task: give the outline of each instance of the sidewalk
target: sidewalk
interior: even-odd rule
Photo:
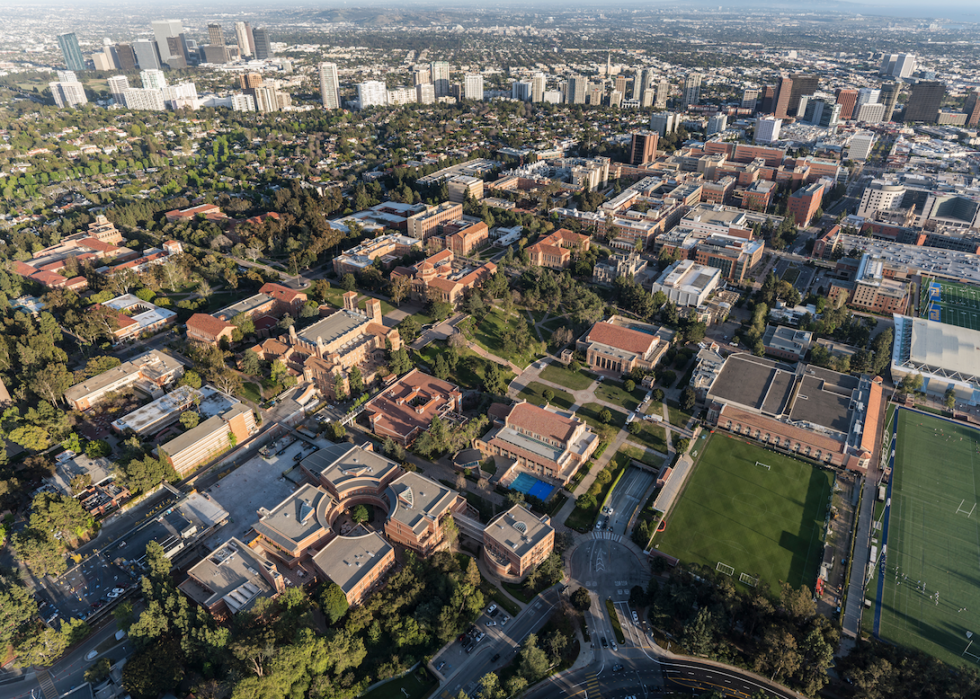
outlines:
[[[476,557],[477,564],[481,575],[492,585],[497,589],[510,601],[517,605],[522,612],[527,606],[527,604],[519,600],[512,595],[502,586],[502,582],[494,575],[488,571],[481,557]]]

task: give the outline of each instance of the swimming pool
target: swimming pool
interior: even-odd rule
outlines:
[[[557,488],[526,473],[520,473],[510,485],[509,488],[544,501],[548,500]]]

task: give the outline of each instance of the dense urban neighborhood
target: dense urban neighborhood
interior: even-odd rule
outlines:
[[[178,10],[103,7],[5,6],[0,47],[0,699],[388,699],[761,697],[975,697],[979,694],[980,513],[980,33],[966,16],[796,7],[760,0],[743,6],[518,7],[330,6]]]

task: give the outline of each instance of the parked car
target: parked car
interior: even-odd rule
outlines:
[[[446,662],[444,661],[443,661],[439,663],[440,664],[436,667],[436,671],[441,671],[444,666],[445,666]]]
[[[601,640],[601,644],[603,648],[608,648],[608,643],[606,638],[602,636]]]
[[[499,653],[498,653],[491,657],[491,662],[497,662],[500,658],[501,657]]]
[[[638,615],[636,611],[632,611],[632,618],[635,624],[639,622]]]
[[[492,604],[487,608],[486,613],[489,615],[493,613],[497,608],[497,604]]]

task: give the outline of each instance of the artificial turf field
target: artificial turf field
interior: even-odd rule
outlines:
[[[822,554],[822,535],[834,478],[833,473],[718,432],[712,436],[683,493],[668,518],[666,530],[657,536],[655,544],[660,550],[687,563],[703,564],[715,569],[719,562],[734,568],[733,579],[738,581],[742,572],[757,578],[774,592],[779,591],[780,581],[787,581],[794,587],[805,585],[813,587]],[[770,466],[769,470],[756,465],[757,461]]]
[[[878,582],[880,603],[875,616],[875,633],[882,639],[922,650],[948,663],[980,663],[980,636],[966,656],[967,632],[980,633],[980,484],[976,468],[980,467],[980,432],[969,426],[901,408],[898,415],[893,474],[883,542],[888,550]]]
[[[941,309],[941,322],[947,324],[974,330],[980,330],[980,289],[972,286],[953,282],[939,281],[941,290],[938,304]],[[926,314],[928,306],[928,282],[922,285],[924,298],[920,306]]]

